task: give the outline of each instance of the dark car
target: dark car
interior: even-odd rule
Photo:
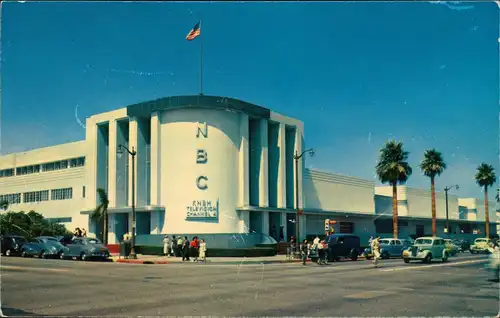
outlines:
[[[325,239],[328,245],[328,261],[336,261],[342,258],[349,258],[354,261],[358,260],[358,256],[362,254],[362,250],[360,244],[360,239],[358,236],[347,234],[332,234]]]
[[[465,239],[456,239],[452,241],[453,243],[454,244],[458,246],[460,251],[463,252],[470,250],[470,245],[471,245],[469,241]]]
[[[0,238],[1,242],[1,253],[6,256],[19,255],[20,255],[22,246],[27,243],[27,241],[24,237],[15,235],[6,235]]]

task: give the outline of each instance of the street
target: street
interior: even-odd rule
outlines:
[[[246,265],[244,261],[239,265],[197,264],[144,265],[14,258],[1,257],[1,296],[3,313],[8,316],[31,315],[74,316],[200,316],[383,316],[496,316],[499,310],[499,283],[488,280],[493,276],[484,269],[486,256],[465,254],[451,258],[449,263],[422,264],[417,262],[406,264],[400,259],[384,260],[380,268],[374,268],[370,261],[342,262],[327,266],[292,264],[258,264]]]

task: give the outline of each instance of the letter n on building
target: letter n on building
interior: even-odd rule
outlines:
[[[208,126],[206,122],[202,123],[197,122],[197,130],[196,137],[199,138],[201,133],[201,136],[202,134],[204,138],[207,138],[208,136]]]

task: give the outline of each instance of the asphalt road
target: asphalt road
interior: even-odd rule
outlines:
[[[344,262],[327,266],[292,264],[245,265],[189,264],[145,265],[13,258],[1,257],[1,296],[3,313],[8,316],[30,315],[65,316],[202,316],[386,316],[495,316],[499,311],[499,283],[487,280],[493,275],[484,269],[486,257],[468,255],[451,258],[449,263],[434,263],[430,265],[418,263],[404,264],[402,260],[386,260],[380,268],[374,268],[370,261]]]

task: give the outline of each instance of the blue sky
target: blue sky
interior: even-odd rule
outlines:
[[[199,39],[189,43],[184,37],[201,17],[204,46],[204,94],[235,97],[304,120],[307,145],[316,149],[316,157],[307,160],[308,166],[337,173],[373,179],[378,151],[385,141],[395,138],[404,142],[415,172],[407,185],[428,188],[429,182],[418,169],[424,150],[433,147],[441,151],[449,167],[437,181],[438,189],[457,183],[462,187],[457,194],[463,197],[483,197],[473,178],[476,166],[483,160],[498,169],[499,129],[499,52],[498,47],[499,29],[498,6],[494,3],[357,3],[151,3],[29,3],[9,2],[2,5],[2,154],[83,139],[85,117],[142,101],[174,95],[198,94],[199,87]]]

